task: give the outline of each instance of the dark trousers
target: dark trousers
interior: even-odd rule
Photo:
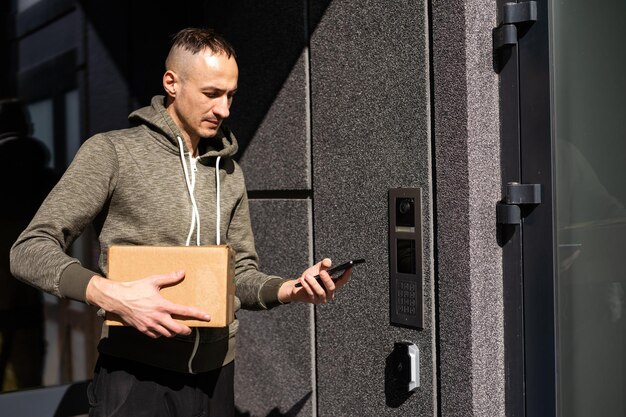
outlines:
[[[158,417],[234,417],[234,362],[215,370],[198,374],[186,374],[164,370],[135,362],[100,354],[96,367],[93,380],[89,387],[90,417],[119,417],[126,416],[139,417],[143,416]]]

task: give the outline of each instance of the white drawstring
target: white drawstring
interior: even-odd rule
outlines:
[[[219,165],[221,157],[219,155],[216,159],[215,173],[216,177],[216,244],[220,246],[220,226],[221,222],[220,207],[220,186]]]
[[[200,336],[198,328],[196,328],[198,327],[194,328],[195,333],[195,337],[194,346],[188,362],[188,369],[190,374],[194,374],[192,366],[192,362],[197,352],[199,345]]]
[[[190,239],[196,229],[196,244],[200,247],[200,216],[194,194],[196,178],[196,168],[195,166],[196,160],[190,151],[189,156],[189,167],[188,169],[184,154],[184,150],[183,143],[180,136],[176,136],[179,144],[180,157],[183,167],[184,174],[187,187],[192,204],[192,218],[189,233],[186,242],[186,246],[190,246]],[[220,225],[221,221],[220,204],[220,186],[219,165],[221,157],[219,155],[216,159],[215,173],[216,177],[216,244],[220,246]],[[195,329],[195,340],[192,352],[188,362],[188,367],[189,373],[193,374],[192,362],[197,352],[199,345],[200,335],[197,326]],[[189,173],[189,169],[191,170],[191,179]]]
[[[193,168],[193,159],[190,152],[190,166],[192,178],[190,177],[184,155],[183,144],[180,136],[176,136],[179,143],[180,158],[183,166],[185,179],[192,205],[192,216],[190,228],[186,242],[186,246],[190,246],[191,237],[196,227],[197,222],[196,244],[200,246],[200,217],[194,194],[195,182],[195,171]]]

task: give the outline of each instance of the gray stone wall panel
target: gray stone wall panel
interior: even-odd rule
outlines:
[[[337,263],[353,257],[366,257],[367,264],[354,269],[354,279],[344,288],[333,303],[316,307],[318,416],[386,416],[401,415],[434,416],[433,325],[432,236],[429,225],[431,221],[429,85],[425,3],[421,2],[336,1],[329,4],[313,34],[311,44],[312,128],[315,241],[316,257],[330,256]],[[397,187],[422,187],[424,212],[424,272],[425,329],[421,331],[389,326],[389,286],[387,233],[388,189]],[[392,389],[388,357],[396,340],[414,341],[421,350],[421,388],[408,397]]]
[[[471,289],[469,281],[469,195],[467,149],[467,97],[464,29],[465,25],[464,5],[462,1],[445,2],[432,1],[433,68],[434,90],[434,124],[437,191],[437,228],[439,311],[440,402],[443,416],[472,416],[471,335]]]
[[[272,104],[241,157],[240,161],[247,174],[246,181],[249,190],[294,190],[311,189],[310,150],[308,132],[308,116],[309,112],[308,91],[308,76],[306,63],[308,56],[304,50],[281,88]]]
[[[237,409],[243,414],[253,416],[286,415],[311,416],[313,404],[312,365],[312,339],[311,335],[312,307],[301,304],[279,306],[271,311],[240,311],[237,315],[240,321],[240,330],[237,337],[236,381],[235,388]],[[311,205],[310,200],[258,200],[250,200],[251,212],[256,244],[260,259],[262,271],[288,278],[298,276],[309,264],[311,232],[310,227]]]
[[[504,397],[503,309],[501,254],[496,242],[495,203],[500,199],[498,79],[492,68],[491,29],[495,27],[496,5],[480,0],[454,2],[433,1],[433,54],[437,199],[441,390],[440,394],[442,414],[448,416],[505,416]]]

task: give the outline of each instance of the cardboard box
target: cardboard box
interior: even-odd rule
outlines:
[[[214,246],[165,247],[149,246],[111,246],[108,251],[108,278],[117,281],[131,281],[150,276],[181,270],[185,270],[185,278],[178,284],[160,289],[163,297],[175,303],[199,308],[211,315],[211,321],[205,322],[198,320],[177,320],[191,327],[226,327],[234,320],[234,252],[228,245]],[[107,312],[105,325],[123,325],[119,316]]]

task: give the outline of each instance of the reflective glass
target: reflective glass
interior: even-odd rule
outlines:
[[[556,167],[558,263],[558,357],[560,414],[564,417],[625,416],[626,368],[626,305],[626,263],[626,164],[624,160],[626,153],[626,78],[623,74],[626,61],[626,49],[622,46],[626,37],[626,2],[619,0],[592,2],[584,0],[552,1],[552,21],[554,101],[554,125],[556,141]]]

